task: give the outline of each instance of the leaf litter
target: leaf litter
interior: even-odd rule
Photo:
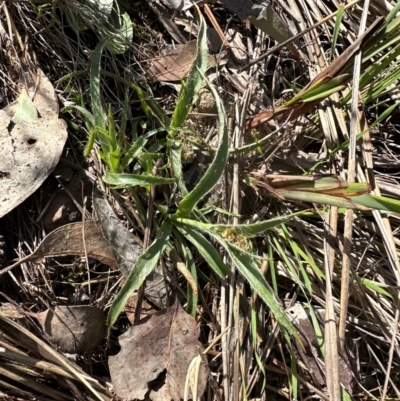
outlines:
[[[32,101],[28,95],[28,91],[23,89],[16,105],[11,105],[0,111],[0,218],[12,210],[39,188],[56,166],[59,160],[67,138],[67,127],[65,121],[58,118],[58,102],[55,96],[54,88],[50,89],[48,80],[40,70],[38,70],[39,81],[34,96],[38,99]],[[43,117],[38,119],[38,108]]]
[[[199,331],[195,319],[185,312],[177,300],[174,305],[132,326],[123,334],[119,338],[121,350],[117,355],[109,357],[109,367],[114,388],[118,396],[130,400],[143,400],[147,397],[154,401],[161,401],[169,399],[177,401],[184,398],[186,377],[192,360],[200,355],[202,351],[202,344],[198,341]],[[202,362],[198,379],[198,392],[197,397],[201,397],[206,387],[208,375],[208,367]],[[153,387],[156,381],[158,382],[157,389]],[[191,394],[189,398],[198,399]]]
[[[85,352],[90,352],[97,348],[104,341],[106,329],[106,317],[103,311],[99,308],[92,306],[78,305],[76,306],[57,306],[40,313],[37,313],[33,315],[38,321],[44,332],[47,338],[50,342],[59,346],[65,351],[70,353]]]
[[[260,322],[260,327],[254,328],[258,338],[257,348],[262,352],[262,363],[263,369],[271,369],[274,373],[272,374],[268,373],[269,377],[273,379],[268,381],[266,393],[267,393],[267,397],[271,397],[275,394],[270,394],[273,392],[278,392],[285,397],[290,399],[290,397],[296,397],[296,394],[292,394],[291,392],[287,391],[286,380],[282,380],[282,378],[277,375],[275,375],[276,369],[274,370],[269,366],[267,361],[271,361],[276,362],[273,358],[276,354],[272,354],[272,358],[263,357],[266,355],[270,355],[271,350],[268,347],[268,343],[267,339],[269,338],[269,324],[267,320],[263,317]],[[308,244],[306,245],[307,254],[313,264],[315,259],[318,265],[322,265],[323,261],[321,261],[320,257],[320,253],[322,248],[320,239],[324,234],[318,231],[318,227],[314,226],[311,230],[305,231],[306,235],[300,231],[291,232],[291,236],[295,237],[297,234],[301,236],[300,240],[302,244]],[[292,256],[290,250],[285,249],[286,255],[285,253],[284,263],[280,260],[280,256],[272,251],[273,258],[274,264],[276,260],[276,262],[273,266],[280,275],[279,286],[283,293],[287,289],[285,279],[289,282],[289,288],[292,289],[293,287],[293,281],[291,278],[290,274],[286,274],[286,276],[282,278],[282,274],[284,274],[287,272],[288,264],[290,267],[291,258]],[[230,79],[229,73],[232,73],[233,78],[237,78],[237,73],[231,69],[223,70],[221,78],[226,78],[232,83],[232,87],[224,88],[228,93],[229,91],[229,96],[233,95],[233,91],[234,92],[238,92],[239,96],[239,101],[241,96],[246,88],[246,82],[242,82],[243,90],[241,90],[239,85],[235,83],[234,79]],[[314,290],[312,302],[316,301],[318,298],[318,301],[322,300],[323,303],[324,299],[324,295],[321,290],[321,281],[319,277],[317,277],[316,280],[318,283],[316,286],[313,282],[312,285]],[[240,355],[241,362],[245,362],[245,365],[251,366],[251,370],[255,371],[255,376],[262,377],[261,371],[263,372],[262,368],[258,369],[255,365],[256,364],[248,363],[252,357],[251,362],[254,362],[254,357],[250,356],[247,360],[247,356],[243,354]],[[213,287],[213,311],[218,310],[219,306],[221,310],[228,309],[230,313],[232,310],[230,305],[223,304],[227,300],[223,301],[222,299],[220,303],[215,296],[216,291]],[[378,269],[377,267],[376,272],[377,276],[377,280],[385,284],[386,282],[392,283],[392,279],[389,274],[385,269]],[[246,111],[246,110],[250,110],[253,112],[259,112],[259,106],[260,104],[256,102],[253,95],[248,109],[246,105],[243,109],[245,110],[241,116],[241,118],[246,116]],[[278,67],[275,71],[271,71],[271,63],[274,64],[274,57],[268,58],[268,63],[270,63],[270,67],[268,68],[268,72],[275,75],[279,78],[288,78],[286,73],[281,74]],[[263,47],[264,45],[264,39],[260,39],[256,38],[257,41],[248,46],[249,56],[250,60],[257,56],[257,52],[253,54],[251,48],[253,44]],[[298,147],[300,151],[303,149],[303,146],[299,146],[299,141],[301,144],[301,140],[305,141],[306,140],[310,140],[310,136],[306,135],[302,135],[302,137],[300,138],[293,139],[294,147]],[[368,234],[375,231],[367,224],[371,224],[367,217],[364,222],[363,218],[363,224],[365,224],[365,228],[363,225],[363,236],[365,232],[365,234],[368,238]],[[232,19],[227,27],[233,27],[239,31],[244,32],[244,24],[242,28],[236,19]],[[224,377],[221,381],[226,379],[226,382],[230,384],[234,384],[233,380],[234,380],[232,373],[228,368],[228,372],[224,372]],[[216,16],[220,19],[220,14],[222,9],[224,12],[224,16],[226,11],[228,10],[224,10],[220,4],[216,5],[212,4],[210,5],[215,12]],[[265,76],[264,73],[267,71],[261,71],[261,70],[256,73],[261,72],[262,76],[266,79],[266,89],[265,94],[263,91],[263,96],[270,96],[269,87],[270,85],[268,79],[268,75]],[[157,34],[157,41],[160,40],[164,45],[168,39],[165,35],[163,36],[158,32],[156,32],[156,27],[153,32]],[[187,25],[187,29],[191,35],[193,31],[191,30],[194,25],[192,25],[192,22],[197,20],[195,18],[189,17],[189,21]],[[243,37],[248,41],[244,43],[250,43],[254,35],[255,29],[252,29],[252,32],[246,32],[247,37]],[[222,346],[222,350],[228,350],[229,355],[234,353],[230,352],[233,348],[233,343],[228,343]],[[390,320],[393,317],[391,316],[392,312],[391,305],[386,305],[385,303],[386,309],[384,312]],[[235,12],[240,12],[240,7],[248,5],[253,6],[248,2],[234,2],[238,5]],[[356,372],[362,380],[364,374],[365,376],[367,373],[370,377],[376,377],[368,372],[363,371],[364,367],[361,367],[361,372]],[[371,241],[371,243],[365,242],[362,242],[362,245],[365,245],[364,249],[365,249],[367,254],[367,249],[371,249],[370,247],[376,244],[371,244],[378,241]],[[378,333],[374,331],[376,334],[376,338],[378,339],[377,344],[381,345],[382,343],[385,348],[384,341],[381,341],[381,337],[377,338],[383,334],[380,332]],[[376,380],[376,384],[370,386],[370,388],[374,387],[380,389],[381,387],[379,380],[379,372]],[[257,78],[259,77],[249,74],[252,83],[256,87]],[[228,363],[232,362],[232,369],[234,368],[233,364],[239,361],[236,359],[230,359],[230,356],[228,356]],[[285,57],[287,57],[283,51],[279,56],[280,62],[284,61]],[[363,265],[364,263],[364,254],[357,253],[357,259],[359,260],[363,259]],[[305,373],[305,369],[299,371],[298,377],[301,379]],[[307,126],[303,126],[301,132],[303,134],[304,134],[304,130],[308,135],[309,132]],[[362,316],[361,307],[359,310],[359,304],[357,299],[356,309],[357,307],[357,312]],[[293,379],[293,382],[289,384],[294,384],[290,391],[296,391],[295,379]],[[304,387],[298,390],[302,393],[297,395],[303,396],[306,391]],[[287,378],[287,372],[282,368],[281,376]],[[276,105],[275,104],[274,94],[272,97],[272,108],[274,109]],[[220,318],[219,312],[214,315],[214,311],[211,315],[214,319],[214,317]],[[216,363],[219,367],[220,360],[220,356],[216,356]],[[371,260],[366,258],[366,265],[371,265]],[[231,335],[232,341],[238,341],[238,339],[233,335]],[[251,375],[250,369],[249,371],[243,373],[245,381],[247,378],[246,373],[250,372]],[[251,126],[255,126],[257,124],[252,124],[253,120],[251,119],[247,121],[249,121]],[[377,248],[376,252],[381,255],[382,250]],[[249,349],[245,346],[243,348],[244,354]],[[216,352],[220,353],[217,355],[221,355],[220,348],[216,348]],[[88,66],[85,64],[83,66],[79,64],[79,67],[82,67],[82,70]],[[215,397],[218,397],[218,388],[214,393]],[[218,73],[211,73],[216,77],[220,78],[221,76],[218,76]],[[283,8],[285,6],[285,2],[279,2]],[[365,332],[363,332],[362,336],[368,337],[368,334]],[[177,19],[180,14],[182,17],[182,13],[175,13]],[[185,13],[185,19],[191,13],[189,12]],[[293,226],[292,228],[288,223],[288,229],[293,231]],[[202,295],[207,294],[206,290],[201,292]],[[385,328],[392,323],[390,322],[384,325]],[[253,384],[249,382],[249,389],[251,389]],[[366,308],[367,312],[365,313],[371,313],[367,306]],[[286,369],[287,360],[283,360]],[[226,1],[226,6],[233,3]],[[301,222],[297,222],[298,225],[304,224],[306,223]],[[268,119],[268,115],[263,117],[264,120]],[[250,14],[247,13],[243,18],[248,17]],[[242,107],[242,103],[238,102],[236,103],[241,106],[238,107]],[[214,334],[215,333],[211,333],[210,338],[213,338]],[[240,311],[239,319],[243,318]],[[261,91],[256,95],[261,97]],[[279,155],[274,159],[279,161]],[[279,145],[278,148],[277,154],[279,154],[279,147],[283,145]],[[258,393],[258,390],[256,390],[251,393]],[[156,95],[154,96],[159,96],[156,90],[155,91]],[[382,277],[381,271],[385,270]],[[259,331],[264,333],[264,335],[260,334],[259,335]],[[355,19],[358,13],[354,13]],[[361,349],[361,353],[366,351],[363,349]],[[217,372],[219,368],[214,366]],[[214,331],[218,333],[219,328]],[[286,257],[290,258],[289,259],[287,263]],[[317,380],[318,384],[323,383]],[[228,397],[229,393],[225,394],[225,396]],[[261,310],[258,314],[262,315]],[[268,22],[268,17],[266,21],[266,25]],[[300,79],[300,85],[303,83]],[[257,115],[255,121],[253,122],[257,122]],[[274,146],[274,152],[277,150]],[[268,38],[267,42],[272,39]],[[269,157],[268,153],[265,158]],[[307,261],[307,265],[306,263],[303,264],[309,266]],[[273,64],[272,70],[275,68]],[[150,90],[154,90],[153,86]],[[317,247],[314,243],[318,243]],[[261,307],[262,309],[262,305],[256,305]],[[273,386],[277,384],[277,388]],[[268,315],[268,310],[265,314]],[[240,380],[240,377],[241,372],[239,375],[239,380]],[[327,396],[322,393],[322,396]],[[321,7],[326,5],[324,3]],[[84,58],[85,62],[86,64],[86,58]],[[386,258],[383,256],[382,260]],[[334,283],[336,287],[337,282]],[[278,82],[280,79],[275,80]],[[356,8],[356,11],[360,9]],[[307,38],[306,41],[310,41]],[[139,49],[143,51],[143,48]],[[128,71],[125,68],[124,71]],[[277,90],[275,94],[279,92]],[[295,131],[299,133],[299,130]],[[127,232],[130,232],[125,228]],[[239,321],[236,323],[240,323],[240,319]],[[387,335],[386,331],[384,335]],[[273,349],[271,353],[274,353]],[[286,352],[284,356],[287,356]],[[252,114],[250,113],[247,112],[247,114]],[[373,238],[376,239],[375,235]],[[365,307],[364,303],[362,306]],[[154,26],[152,24],[152,29]],[[278,26],[274,28],[279,28]],[[235,86],[237,90],[235,91]],[[238,99],[235,99],[235,103],[236,101]],[[42,114],[39,112],[40,116]],[[296,129],[299,127],[297,125]],[[246,318],[248,316],[243,316]],[[245,28],[248,29],[248,26]],[[279,83],[282,85],[282,82]],[[362,269],[362,266],[359,268]],[[267,346],[264,345],[267,343]],[[238,376],[235,376],[236,379]],[[295,8],[293,5],[293,9]],[[152,57],[148,57],[149,59]],[[142,129],[144,125],[143,123]],[[284,146],[286,146],[286,142]],[[358,268],[359,266],[357,266],[357,270]],[[121,320],[123,321],[123,317]],[[222,21],[225,22],[225,20]],[[136,55],[133,56],[136,57]],[[360,240],[363,241],[363,239]],[[287,242],[287,240],[284,241]],[[368,251],[368,257],[369,253]],[[197,265],[197,259],[196,262]],[[248,391],[251,392],[251,390]],[[9,113],[12,114],[14,113]],[[374,301],[375,303],[375,298]],[[247,337],[247,332],[246,335]],[[276,337],[279,338],[281,337]],[[362,343],[361,346],[362,348]],[[371,370],[372,372],[372,367]],[[212,394],[211,397],[212,399]]]
[[[71,255],[83,256],[87,256],[97,260],[116,269],[117,265],[112,252],[99,227],[98,223],[94,221],[88,221],[84,223],[72,223],[58,228],[47,235],[39,245],[35,251],[11,265],[0,271],[0,275],[4,274],[20,264],[30,261],[35,262],[39,262],[46,257],[55,257]]]

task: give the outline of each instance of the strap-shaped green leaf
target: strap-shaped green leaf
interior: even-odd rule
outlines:
[[[124,186],[137,186],[158,185],[162,185],[174,183],[176,180],[173,178],[168,178],[155,176],[147,174],[116,174],[107,172],[103,177],[104,182],[111,185]]]
[[[228,135],[226,123],[226,118],[224,108],[216,90],[210,83],[209,87],[216,101],[216,105],[218,110],[219,124],[219,143],[217,151],[213,160],[209,168],[204,175],[195,188],[186,196],[182,200],[179,204],[177,210],[176,215],[180,217],[187,217],[200,200],[214,188],[223,173],[228,155]]]
[[[124,308],[127,301],[134,291],[141,286],[148,275],[150,274],[157,264],[168,242],[172,227],[167,221],[162,224],[157,237],[148,249],[139,257],[131,271],[125,283],[117,295],[112,304],[107,317],[107,324],[108,330],[113,325]]]
[[[182,224],[176,224],[175,226],[184,237],[193,244],[206,261],[215,272],[222,278],[224,278],[232,272],[230,270],[222,260],[222,259],[213,245],[198,231],[189,226]]]
[[[93,53],[90,74],[90,89],[92,109],[96,126],[105,129],[105,117],[101,99],[100,88],[100,76],[101,58],[103,50],[108,41],[108,38],[103,38],[99,43]]]
[[[264,277],[261,273],[259,268],[250,254],[244,252],[239,248],[231,244],[221,238],[217,239],[220,243],[227,251],[230,257],[237,268],[258,295],[267,305],[271,310],[282,329],[284,329],[301,343],[301,341],[296,330],[282,309],[276,298],[274,292]]]

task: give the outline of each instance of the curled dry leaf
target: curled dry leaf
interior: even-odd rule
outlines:
[[[127,332],[119,337],[121,351],[115,356],[109,357],[109,366],[114,390],[119,397],[129,400],[137,399],[142,400],[148,394],[149,399],[154,401],[171,400],[179,401],[184,395],[185,381],[189,366],[193,359],[198,356],[201,351],[201,345],[197,338],[199,334],[195,319],[186,313],[177,301],[173,306],[157,313],[144,322],[130,327]],[[208,367],[201,363],[198,382],[198,395],[199,399],[204,392],[207,381]],[[163,378],[164,383],[156,390],[151,388],[151,382]],[[198,399],[190,394],[189,398]]]
[[[57,165],[67,138],[67,127],[65,121],[58,118],[58,105],[54,90],[49,88],[49,83],[42,72],[38,74],[39,80],[33,102],[29,99],[26,91],[22,92],[17,104],[13,104],[0,111],[0,218],[17,206],[35,191],[43,182]],[[43,118],[33,118],[37,114],[36,107]],[[16,125],[10,122],[17,115]],[[44,87],[39,83],[43,81]],[[32,115],[32,107],[35,112]]]
[[[74,353],[82,351],[89,352],[98,347],[104,339],[106,327],[105,323],[106,319],[104,312],[97,307],[80,305],[82,306],[58,306],[36,314],[35,316],[50,341],[62,348],[67,352]]]
[[[88,221],[83,224],[82,222],[69,224],[58,228],[46,236],[34,253],[28,256],[30,261],[38,261],[44,257],[49,257],[73,255],[85,256],[85,249],[88,256],[112,267],[116,269],[116,263],[112,253],[96,221]]]
[[[164,3],[170,7],[175,10],[179,10],[181,11],[189,9],[189,8],[193,7],[193,4],[199,2],[199,0],[195,1],[185,0],[163,0]]]
[[[12,265],[7,267],[0,271],[0,275],[23,263],[30,261],[37,262],[46,257],[66,256],[68,255],[87,256],[97,260],[117,270],[117,265],[112,253],[98,225],[95,221],[88,221],[83,224],[82,222],[69,224],[58,228],[46,236],[33,253],[20,260]]]

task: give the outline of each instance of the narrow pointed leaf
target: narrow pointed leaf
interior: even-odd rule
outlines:
[[[131,271],[125,283],[117,295],[112,304],[107,317],[107,327],[110,328],[116,321],[121,312],[122,312],[127,301],[134,291],[141,286],[148,275],[150,274],[157,264],[168,242],[172,227],[168,222],[164,222],[160,229],[157,237],[148,249],[139,257]]]
[[[203,235],[196,230],[188,226],[181,224],[176,224],[176,227],[181,234],[190,242],[192,243],[210,266],[221,278],[225,278],[227,276],[231,273],[230,269],[225,264],[215,248]]]
[[[339,34],[341,24],[344,13],[344,6],[345,5],[341,4],[338,7],[338,11],[335,20],[335,25],[332,38],[331,55],[330,53],[329,63],[330,63],[334,54],[334,52],[336,48],[337,39]]]
[[[250,255],[241,251],[240,249],[222,240],[220,240],[221,245],[226,249],[235,265],[240,272],[246,279],[251,286],[271,310],[280,326],[284,329],[301,343],[301,341],[297,332],[279,304],[273,291],[264,277],[261,273],[258,266]]]
[[[218,94],[213,86],[209,84],[209,87],[215,98],[218,111],[219,121],[219,143],[217,151],[213,160],[208,169],[197,185],[189,194],[185,196],[179,204],[176,214],[177,216],[184,217],[188,216],[200,200],[214,188],[223,173],[228,155],[228,135],[226,123],[226,118],[223,106]]]
[[[347,198],[339,197],[321,193],[317,193],[305,191],[288,191],[279,189],[280,194],[287,200],[291,200],[300,201],[325,205],[335,206],[344,208],[366,210],[369,208],[364,207],[354,199],[358,197],[352,197],[353,201]]]
[[[182,86],[174,112],[171,121],[171,127],[181,127],[191,109],[196,102],[198,97],[198,93],[202,85],[204,74],[207,68],[208,53],[207,44],[207,28],[203,17],[200,13],[200,25],[197,42],[197,55],[186,81]],[[169,135],[172,137],[176,136],[174,132],[170,130]]]
[[[91,64],[90,77],[90,86],[91,102],[96,127],[97,126],[105,129],[105,119],[104,112],[101,99],[100,82],[100,72],[102,52],[108,41],[108,38],[102,39],[94,50]]]
[[[129,148],[127,152],[125,154],[121,163],[121,168],[123,169],[127,167],[132,161],[136,159],[143,150],[142,150],[145,145],[147,142],[147,138],[144,136],[140,136]]]
[[[362,195],[358,196],[354,196],[350,198],[354,203],[370,208],[378,210],[387,211],[389,212],[400,213],[400,200],[381,196],[373,195]]]
[[[222,234],[233,229],[236,235],[247,237],[252,237],[260,233],[264,232],[282,224],[298,216],[303,216],[311,213],[307,212],[299,212],[282,216],[281,216],[257,223],[251,224],[244,224],[232,225],[226,224],[210,225],[210,230]]]
[[[136,186],[159,185],[171,184],[177,181],[173,178],[168,178],[155,176],[148,174],[121,174],[109,173],[107,172],[103,177],[104,182],[111,185],[122,186]]]

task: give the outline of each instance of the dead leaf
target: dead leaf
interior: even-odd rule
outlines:
[[[102,231],[104,239],[108,243],[120,270],[125,277],[128,277],[131,270],[139,257],[143,252],[142,248],[134,239],[131,234],[124,225],[123,225],[115,214],[100,190],[94,185],[93,188],[93,206],[98,218],[100,230]]]
[[[167,31],[176,42],[180,44],[183,44],[187,42],[186,36],[183,36],[180,30],[174,20],[174,14],[168,10],[160,3],[155,2],[149,2],[148,4],[156,14],[159,20]]]
[[[44,87],[39,84],[35,98],[42,99],[32,103],[28,96],[26,90],[22,92],[17,105],[13,104],[0,111],[0,218],[6,214],[21,203],[37,189],[54,169],[58,162],[67,138],[67,127],[65,121],[58,118],[58,105],[56,97],[52,97],[48,85]],[[41,107],[41,112],[47,118],[34,118],[35,113],[31,111],[36,107]],[[40,81],[45,82],[44,74],[40,72]],[[43,97],[47,101],[46,106],[37,105],[43,103]],[[11,120],[15,117],[16,124],[12,127]]]
[[[133,325],[135,321],[135,312],[137,305],[138,295],[136,294],[132,294],[134,295],[130,296],[125,306],[124,310],[127,317],[131,325]],[[141,309],[140,320],[141,320],[150,316],[157,313],[157,310],[149,304],[145,299],[142,300]]]
[[[179,81],[185,77],[189,72],[196,57],[197,42],[194,40],[177,47],[166,55],[154,61],[149,71],[149,75],[156,80],[161,82],[170,81]]]
[[[184,392],[186,376],[190,363],[201,351],[201,345],[198,340],[199,334],[195,319],[186,313],[177,301],[173,306],[161,311],[144,322],[130,327],[127,332],[119,337],[119,342],[122,350],[116,355],[109,358],[110,373],[116,394],[120,397],[129,400],[137,399],[142,400],[150,390],[148,396],[152,401],[171,400],[179,401],[184,396]],[[200,398],[205,389],[208,375],[208,367],[202,364],[199,372],[198,397]],[[158,382],[157,390],[151,388],[151,382],[157,379],[161,379],[164,372],[166,374],[162,386]],[[188,398],[193,398],[190,394]]]
[[[322,102],[323,98],[308,102],[300,101],[302,94],[316,84],[320,84],[343,74],[344,84],[346,81],[344,73],[348,68],[355,53],[374,37],[377,32],[384,24],[384,18],[380,17],[375,20],[365,32],[355,41],[337,58],[328,66],[323,70],[313,79],[295,96],[299,98],[298,103],[292,107],[285,107],[285,105],[274,110],[267,110],[249,118],[246,123],[246,130],[254,128],[261,124],[270,120],[276,117],[280,122],[289,121],[294,121],[317,105]]]
[[[117,269],[116,262],[110,249],[102,234],[97,222],[93,221],[74,223],[60,227],[47,235],[36,250],[29,257],[29,261],[39,261],[44,257],[51,257],[73,255],[85,256],[85,248],[88,256],[112,267]],[[83,241],[83,234],[85,239],[85,245]]]
[[[2,217],[18,205],[34,192],[44,181],[55,167],[61,155],[67,136],[66,123],[62,120],[44,120],[40,119],[22,122],[16,125],[9,134],[7,127],[10,121],[3,118],[4,114],[0,113],[0,120],[0,217]]]
[[[97,307],[80,305],[81,306],[57,306],[40,313],[35,314],[35,317],[51,342],[63,348],[66,352],[75,353],[80,351],[89,352],[93,350],[99,346],[105,338],[106,323],[106,317],[103,311]]]
[[[6,302],[0,304],[0,314],[8,317],[11,319],[18,320],[22,320],[26,317],[22,314],[20,312],[15,305],[14,305],[10,303]]]
[[[30,261],[37,262],[46,257],[66,256],[69,255],[87,256],[97,260],[117,270],[117,265],[112,252],[99,227],[95,221],[88,221],[83,224],[82,222],[69,224],[58,228],[46,236],[35,251],[12,265],[7,267],[0,271],[0,275],[23,263]],[[85,244],[83,241],[83,235],[85,239]]]

